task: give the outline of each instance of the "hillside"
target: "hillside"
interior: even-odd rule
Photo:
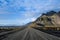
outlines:
[[[60,10],[59,12],[51,11],[50,12],[44,13],[39,17],[36,19],[36,21],[30,23],[29,27],[60,27]]]

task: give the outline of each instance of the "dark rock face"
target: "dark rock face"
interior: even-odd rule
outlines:
[[[57,13],[55,11],[51,11],[46,13],[47,16],[51,16]]]

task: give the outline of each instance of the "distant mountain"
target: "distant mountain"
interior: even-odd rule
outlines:
[[[44,13],[39,17],[36,19],[36,21],[30,23],[29,26],[30,27],[60,27],[60,10],[59,12],[51,11],[50,12]]]

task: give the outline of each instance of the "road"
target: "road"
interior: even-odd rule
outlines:
[[[10,34],[5,38],[0,40],[60,40],[60,38],[46,33],[40,31],[32,28],[26,28],[26,29],[19,31],[15,33]]]

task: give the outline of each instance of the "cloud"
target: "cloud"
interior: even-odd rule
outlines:
[[[27,18],[22,22],[25,24],[36,20],[37,19],[33,17],[31,18]]]
[[[23,20],[19,19],[15,20],[0,20],[0,25],[23,25],[29,22],[35,21],[37,19],[33,18],[28,18],[30,19]]]
[[[24,14],[22,14],[22,15],[28,18],[31,17],[32,17],[36,14],[34,13],[32,13],[32,14],[28,12]]]
[[[20,23],[20,21],[19,20],[21,20],[21,22],[23,24],[27,23],[27,22],[34,21],[38,16],[40,16],[43,12],[47,12],[47,11],[54,10],[58,8],[60,9],[60,1],[57,0],[0,0],[0,16],[2,14],[6,16],[3,16],[4,18],[7,18],[7,19],[10,18],[11,20],[8,21],[12,21],[12,19],[11,18],[16,19],[17,18],[17,20],[15,20],[15,22],[13,23],[14,24],[14,23],[18,23],[19,22]],[[6,23],[7,22],[7,24],[9,24],[9,22],[8,22],[7,21],[5,22],[4,20],[3,22],[0,23]],[[13,17],[12,14],[14,14]],[[8,16],[7,14],[9,14]],[[25,21],[23,21],[24,19]],[[11,24],[12,22],[10,22]],[[9,16],[9,15],[11,15]],[[6,15],[5,15],[6,14]],[[6,15],[7,15],[7,16]],[[2,18],[2,17],[1,18]],[[8,18],[7,17],[8,17]]]
[[[24,20],[18,19],[12,20],[8,20],[4,19],[6,20],[0,20],[0,25],[18,25],[27,24],[23,22],[25,21]]]
[[[0,2],[2,6],[2,9],[0,8],[3,12],[5,11],[8,12],[12,12],[10,13],[16,12],[14,13],[26,12],[30,12],[34,11],[35,13],[35,11],[40,12],[38,11],[42,12],[41,11],[46,9],[51,10],[51,9],[56,7],[55,4],[57,3],[56,0],[1,0]],[[59,5],[59,4],[60,3],[56,4]],[[53,6],[54,6],[54,7],[53,8]],[[4,11],[3,11],[3,10],[4,10]]]
[[[33,17],[32,19],[31,17],[31,21],[35,21],[37,19]]]

